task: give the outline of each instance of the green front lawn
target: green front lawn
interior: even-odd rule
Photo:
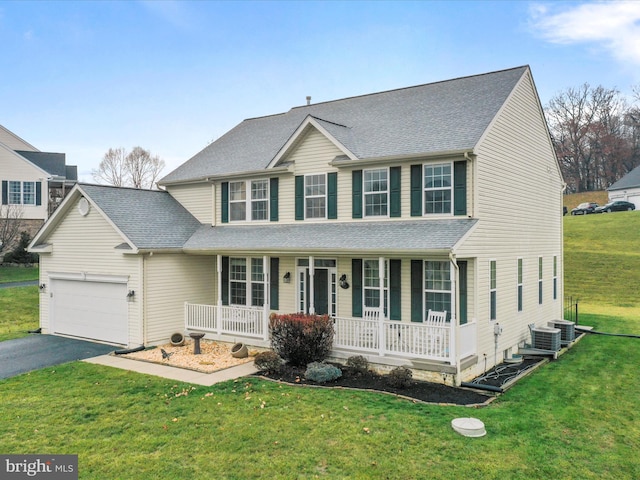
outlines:
[[[16,282],[38,280],[39,278],[39,270],[38,266],[29,267],[7,266],[0,266],[0,283]]]
[[[582,340],[569,352],[523,380],[487,407],[476,409],[421,404],[381,394],[284,386],[259,379],[243,379],[206,388],[80,362],[49,368],[0,382],[3,453],[78,453],[81,479],[132,478],[144,479],[357,478],[411,479],[415,478],[602,479],[637,479],[640,466],[636,451],[640,445],[640,420],[637,408],[640,397],[637,369],[640,359],[638,339],[592,335]],[[640,334],[640,322],[635,314],[631,317],[584,316],[584,323]],[[452,431],[450,420],[471,415],[484,421],[488,436],[475,439],[465,438]]]
[[[25,287],[0,288],[0,341],[8,340],[14,338],[18,338],[27,335],[29,330],[37,329],[39,325],[39,292],[37,286]]]

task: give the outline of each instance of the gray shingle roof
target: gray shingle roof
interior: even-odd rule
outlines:
[[[223,252],[243,251],[278,252],[304,251],[341,252],[413,252],[446,251],[451,250],[458,242],[476,223],[476,219],[445,219],[437,220],[333,223],[306,223],[279,225],[237,226],[218,226],[202,225],[186,243],[184,247],[186,251],[211,250]]]
[[[475,146],[517,83],[529,68],[524,66],[507,70],[395,90],[293,108],[286,113],[245,120],[162,179],[160,183],[169,183],[262,169],[266,167],[308,115],[326,122],[322,124],[359,159],[406,155],[415,155],[471,149]]]
[[[631,188],[640,187],[640,165],[616,182],[610,186],[607,190],[610,191]]]
[[[31,151],[23,151],[17,150],[16,153],[17,153],[48,173],[55,176],[64,177],[66,176],[65,160],[66,157],[64,153],[35,152]]]
[[[181,248],[188,239],[202,224],[188,212],[185,208],[166,192],[84,184],[79,184],[80,189],[100,208],[137,248],[144,249]]]

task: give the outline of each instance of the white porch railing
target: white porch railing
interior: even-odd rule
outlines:
[[[453,337],[450,323],[439,325],[424,323],[405,323],[397,321],[383,321],[358,318],[336,317],[334,321],[334,349],[339,350],[359,351],[365,353],[399,356],[446,362],[451,364],[455,363]],[[265,310],[259,307],[202,305],[185,303],[185,329],[245,337],[266,339],[267,320]],[[477,335],[477,323],[473,322],[459,326],[458,346],[460,351],[459,359],[476,353]]]
[[[207,332],[229,334],[241,336],[263,338],[265,333],[265,324],[264,309],[259,307],[225,306],[206,305],[185,303],[185,329]]]

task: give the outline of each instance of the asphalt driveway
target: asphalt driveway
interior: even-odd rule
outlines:
[[[22,338],[0,342],[0,379],[8,378],[31,371],[64,363],[88,358],[106,354],[116,350],[116,347],[92,342],[51,335],[34,334]]]

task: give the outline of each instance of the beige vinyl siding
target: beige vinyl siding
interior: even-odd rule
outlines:
[[[475,169],[477,176],[474,200],[475,214],[479,219],[477,227],[457,252],[458,256],[477,256],[473,288],[477,293],[476,302],[479,325],[479,356],[486,354],[493,361],[494,345],[493,324],[489,320],[489,259],[495,259],[497,263],[497,320],[504,328],[498,342],[498,362],[502,359],[503,350],[516,346],[521,341],[529,339],[527,324],[534,323],[541,325],[555,318],[562,318],[562,189],[562,182],[530,76],[526,75],[517,87],[476,150]],[[524,262],[524,312],[517,312],[517,257],[522,257]],[[537,264],[539,255],[544,257],[544,305],[538,306],[538,273]],[[552,300],[552,271],[554,254],[558,256],[558,300]]]
[[[15,153],[10,151],[5,147],[0,144],[0,181],[41,182],[41,205],[22,205],[22,218],[26,220],[44,220],[47,218],[48,186],[47,180],[48,174],[35,166]]]
[[[8,147],[12,150],[35,151],[39,151],[37,149],[20,138],[16,135],[0,125],[0,142]]]
[[[63,220],[46,240],[52,247],[52,253],[40,254],[40,283],[50,284],[49,273],[84,273],[98,275],[128,276],[127,289],[136,291],[134,301],[128,303],[129,337],[129,345],[136,346],[142,344],[141,326],[142,304],[143,299],[141,284],[141,260],[139,256],[123,254],[123,250],[114,248],[125,241],[93,206],[86,217],[81,216],[77,208],[77,199]],[[40,296],[40,319],[43,330],[48,334],[49,324],[49,309],[50,293],[48,288]]]
[[[215,256],[193,256],[182,254],[156,254],[151,256],[145,255],[144,260],[145,290],[145,314],[146,318],[145,333],[145,344],[151,345],[164,343],[170,339],[171,334],[178,332],[183,332],[185,328],[184,307],[185,302],[201,304],[216,304],[217,298],[215,283],[216,279]]]
[[[212,210],[213,208],[213,186],[209,183],[194,184],[168,186],[167,191],[193,215],[202,223],[211,223],[213,216]]]

